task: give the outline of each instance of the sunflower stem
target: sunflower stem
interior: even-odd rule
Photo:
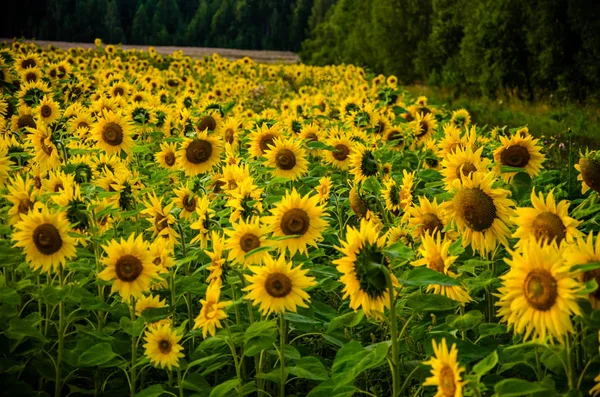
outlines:
[[[130,395],[133,397],[136,391],[136,367],[137,339],[135,335],[132,335],[132,346],[131,351],[132,357],[130,373]],[[130,314],[131,322],[134,323],[136,319],[135,311],[135,307],[136,303],[135,297],[131,296],[130,301]]]
[[[284,314],[282,311],[279,315],[280,335],[280,346],[279,350],[280,366],[280,394],[279,392],[280,397],[285,397],[285,383],[286,379],[285,362],[285,358],[284,349],[287,330],[286,332],[286,323],[284,318]]]
[[[58,347],[56,365],[55,395],[55,397],[59,397],[61,395],[62,385],[62,366],[64,346],[64,333],[65,329],[64,306],[64,300],[59,301],[59,316],[58,339]],[[59,283],[61,290],[64,286],[64,272],[63,265],[60,264],[58,274],[59,272]]]
[[[570,334],[565,336],[566,342],[565,350],[566,349],[567,372],[569,389],[571,390],[575,388],[572,357],[572,350]]]
[[[177,370],[178,388],[179,393],[179,397],[184,397],[183,385],[183,381],[181,373],[181,370],[178,366]]]
[[[461,317],[463,317],[464,319],[465,311],[465,306],[461,304],[459,308]],[[460,331],[461,333],[461,339],[464,341],[466,338],[466,333],[464,329]]]
[[[384,273],[386,277],[390,302],[390,336],[392,347],[392,352],[391,365],[393,386],[392,397],[397,397],[399,392],[398,362],[398,342],[397,338],[398,334],[397,329],[397,323],[395,305],[395,294],[392,279],[388,270],[384,267],[386,270]]]
[[[225,320],[225,326],[228,336],[228,345],[231,351],[232,356],[234,360],[234,364],[238,381],[238,387],[237,385],[236,390],[239,396],[241,397],[242,395],[239,387],[243,384],[241,375],[240,371],[240,367],[238,359],[237,354],[233,340],[227,320]]]

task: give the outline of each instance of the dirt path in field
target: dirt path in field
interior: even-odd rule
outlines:
[[[257,62],[266,63],[296,63],[300,61],[298,55],[292,52],[280,51],[268,51],[246,50],[218,48],[192,47],[162,46],[154,46],[158,53],[165,55],[171,54],[175,51],[182,50],[184,54],[193,58],[199,58],[216,53],[228,59],[239,59],[248,56]],[[75,47],[88,48],[95,48],[94,43],[81,43],[38,40],[25,40],[28,42],[33,42],[44,48],[51,45],[61,49],[67,49]],[[120,45],[124,49],[130,49],[147,50],[150,45]],[[0,42],[12,42],[12,39],[0,38]]]

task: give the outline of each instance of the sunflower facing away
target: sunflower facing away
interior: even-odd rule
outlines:
[[[499,242],[504,245],[508,245],[507,237],[511,235],[508,225],[514,212],[514,202],[508,198],[510,192],[504,189],[492,187],[495,180],[493,171],[486,174],[474,173],[467,177],[463,177],[462,181],[456,180],[452,186],[453,199],[441,204],[451,223],[455,225],[462,236],[462,243],[465,247],[470,244],[474,251],[479,251],[484,255],[494,250]]]
[[[264,266],[250,266],[249,268],[253,274],[247,278],[250,285],[243,289],[248,292],[246,298],[252,300],[254,305],[259,305],[259,309],[264,316],[273,313],[296,312],[298,307],[308,307],[306,303],[310,301],[310,296],[304,289],[308,288],[316,284],[313,277],[305,275],[309,271],[298,266],[294,268],[291,262],[287,262],[285,256],[281,255],[277,260],[269,256],[264,259]]]
[[[143,297],[143,293],[149,290],[149,286],[154,278],[158,278],[158,272],[159,268],[153,264],[148,248],[141,235],[136,237],[134,233],[127,240],[121,239],[120,242],[113,240],[103,247],[107,255],[101,262],[107,267],[98,274],[98,278],[107,281],[114,280],[112,285],[111,294],[118,292],[124,300],[128,300],[132,296],[138,298]]]
[[[316,248],[318,241],[322,240],[322,233],[328,225],[327,221],[321,218],[326,214],[324,208],[318,204],[318,196],[309,197],[308,194],[303,197],[294,189],[291,193],[287,192],[282,201],[276,204],[271,211],[272,216],[264,217],[263,222],[271,228],[274,237],[295,236],[281,240],[277,242],[281,251],[289,250],[292,257],[296,252],[306,253],[308,244]]]
[[[379,226],[372,220],[361,219],[359,230],[351,226],[347,226],[346,241],[341,241],[341,247],[336,247],[344,256],[333,261],[338,271],[342,273],[340,280],[344,285],[344,294],[343,299],[350,297],[350,307],[355,310],[362,308],[366,315],[378,317],[383,313],[385,307],[389,307],[390,300],[387,282],[384,271],[381,267],[384,263],[382,250],[386,243],[386,235],[379,235]],[[393,284],[397,284],[396,277],[391,273]]]
[[[163,368],[167,367],[170,371],[174,367],[179,367],[179,358],[185,355],[180,352],[184,349],[179,343],[182,337],[172,330],[170,324],[164,324],[157,327],[151,327],[147,329],[144,338],[146,342],[143,346],[145,349],[145,354],[152,364]]]
[[[350,156],[350,161],[351,173],[354,175],[356,184],[364,181],[369,177],[377,175],[379,168],[379,164],[373,155],[372,150],[361,144],[357,143],[354,147],[354,151]]]
[[[200,300],[202,307],[199,314],[195,319],[194,325],[194,329],[200,328],[202,331],[203,337],[206,338],[208,333],[209,334],[214,337],[217,328],[222,328],[221,320],[226,320],[227,314],[224,309],[232,303],[231,301],[224,301],[220,302],[220,284],[212,283],[207,287],[205,299]]]
[[[494,151],[494,160],[497,162],[496,171],[499,175],[501,171],[501,166],[506,166],[518,168],[522,168],[532,178],[541,172],[543,162],[546,158],[541,152],[542,147],[537,145],[539,140],[529,135],[525,136],[516,132],[511,138],[500,136],[501,146]],[[506,172],[501,174],[504,181],[509,182],[517,172]]]
[[[210,135],[205,131],[197,134],[193,139],[189,138],[185,138],[184,142],[176,154],[180,169],[184,171],[186,176],[195,176],[199,174],[208,172],[220,163],[220,158],[222,150],[222,146],[220,140],[214,135]]]
[[[68,234],[71,228],[64,214],[65,213],[51,213],[46,206],[42,206],[41,211],[30,211],[26,214],[21,214],[21,220],[15,226],[15,231],[12,238],[15,242],[14,246],[23,248],[27,260],[32,268],[36,270],[41,268],[43,273],[48,273],[59,268],[60,265],[65,266],[67,260],[76,256],[75,239]]]
[[[562,342],[567,333],[574,333],[571,315],[577,315],[582,314],[576,300],[576,294],[580,285],[570,272],[570,268],[563,260],[564,247],[560,248],[554,243],[541,246],[534,240],[530,240],[522,246],[520,250],[512,252],[512,259],[504,258],[510,266],[508,273],[500,277],[502,284],[496,295],[500,300],[497,304],[500,308],[497,314],[518,334],[524,334],[524,340],[531,338],[544,340],[548,337],[557,339]]]
[[[425,386],[437,386],[438,389],[435,397],[463,397],[463,386],[467,383],[461,380],[461,373],[466,370],[460,366],[457,360],[458,350],[455,343],[449,350],[444,337],[439,345],[432,338],[432,344],[434,352],[434,356],[422,364],[432,366],[431,372],[432,376],[427,378],[423,384]]]
[[[246,257],[249,252],[257,248],[273,245],[267,238],[268,230],[267,226],[261,225],[259,217],[254,217],[246,221],[242,219],[236,223],[232,224],[233,230],[225,229],[225,233],[228,237],[225,243],[226,249],[230,249],[228,260],[245,267],[249,265],[257,265],[262,263],[265,258],[269,256],[268,251],[260,251]]]
[[[594,244],[593,232],[590,232],[586,239],[584,236],[579,237],[574,244],[570,245],[566,250],[564,255],[566,264],[571,268],[576,265],[583,265],[595,262],[600,262],[600,238],[597,233]],[[600,286],[600,267],[593,270],[581,271],[578,274],[580,282],[584,283],[594,279]],[[594,309],[600,309],[600,288],[594,292],[590,293],[588,297]]]
[[[458,276],[449,270],[450,266],[455,262],[457,256],[450,256],[448,252],[452,241],[441,237],[441,233],[437,232],[435,236],[428,234],[424,235],[422,239],[422,244],[419,250],[422,258],[413,262],[412,266],[426,266],[431,269],[454,278]],[[433,293],[446,296],[455,301],[464,304],[472,300],[466,290],[460,286],[443,286],[438,284],[428,285],[427,292],[433,291]]]
[[[534,208],[517,208],[516,212],[516,216],[512,218],[517,227],[513,237],[519,238],[518,246],[532,238],[541,243],[551,242],[556,241],[559,245],[564,241],[570,243],[581,234],[577,229],[580,222],[568,216],[569,201],[563,200],[557,204],[552,191],[549,192],[545,200],[541,192],[537,195],[534,189],[531,194],[531,201]]]
[[[274,177],[281,177],[288,178],[292,180],[296,180],[306,174],[308,169],[308,163],[305,150],[301,146],[300,141],[295,141],[288,139],[275,138],[272,145],[269,145],[269,149],[264,152],[265,162],[265,166],[272,168],[271,172]]]
[[[591,189],[600,194],[600,161],[597,159],[598,155],[596,151],[591,154],[588,154],[584,157],[580,158],[578,162],[575,166],[575,169],[580,172],[576,179],[582,181],[582,194],[584,194]]]

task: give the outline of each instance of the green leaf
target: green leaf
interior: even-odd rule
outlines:
[[[389,246],[383,250],[384,254],[394,263],[404,260],[411,260],[414,258],[415,254],[413,250],[407,246],[401,241],[397,241]]]
[[[587,295],[595,292],[598,288],[598,284],[595,278],[592,278],[584,283],[584,288],[576,292],[580,295]]]
[[[277,331],[275,320],[267,320],[263,321],[259,321],[249,326],[244,333],[244,356],[253,356],[267,349],[271,348],[276,341]]]
[[[161,308],[147,308],[143,310],[141,314],[144,319],[146,323],[153,323],[168,317],[171,315],[172,307],[163,307]]]
[[[329,379],[329,375],[327,370],[321,361],[317,357],[308,356],[296,361],[296,365],[288,368],[290,374],[300,378],[312,380],[320,380],[320,381]]]
[[[584,264],[575,265],[571,268],[571,272],[585,272],[592,271],[598,269],[600,269],[600,261],[596,262],[592,262]]]
[[[332,366],[332,378],[336,386],[349,384],[353,383],[359,374],[382,363],[385,359],[389,346],[387,342],[380,343],[372,346],[371,350],[366,350],[358,341],[353,341],[343,346],[337,353]]]
[[[19,318],[16,318],[9,321],[9,328],[5,331],[5,335],[10,339],[21,340],[27,337],[29,337],[40,340],[46,342],[46,339],[41,333],[37,327],[33,325],[33,321]]]
[[[71,291],[71,287],[69,286],[65,287],[47,286],[41,290],[41,297],[43,302],[52,305],[56,305],[67,298]]]
[[[413,286],[427,286],[433,284],[447,286],[461,286],[460,281],[436,271],[425,267],[417,267],[409,272],[405,279],[398,278],[398,280],[401,284]]]
[[[534,393],[550,390],[545,386],[536,382],[529,382],[521,379],[509,378],[511,379],[506,379],[496,384],[494,388],[495,393],[500,397],[509,397],[528,396]]]
[[[505,324],[489,323],[483,323],[485,324],[480,324],[478,328],[480,337],[483,338],[483,337],[499,335],[507,333],[507,328]]]
[[[146,388],[138,393],[135,394],[135,397],[157,397],[165,393],[165,391],[162,385],[158,384]]]
[[[306,144],[306,145],[309,149],[314,150],[320,150],[324,149],[332,151],[336,151],[336,148],[326,144],[326,143],[318,141],[311,141]]]
[[[352,397],[355,393],[356,389],[354,386],[348,385],[336,386],[332,380],[328,380],[323,382],[309,392],[305,397]]]
[[[494,351],[485,358],[476,364],[473,368],[473,372],[480,377],[487,373],[497,365],[498,361],[498,355],[496,351]]]
[[[129,317],[121,317],[119,324],[125,333],[134,336],[139,336],[144,328],[145,322],[143,317],[138,317],[133,323]]]
[[[501,168],[501,173],[523,173],[524,169],[525,168],[518,167],[514,167],[502,165]]]
[[[451,310],[455,309],[458,305],[458,303],[445,296],[441,295],[433,294],[426,294],[424,295],[414,295],[408,298],[406,302],[406,306],[413,309],[417,312],[433,312]]]
[[[237,378],[236,378],[224,382],[220,384],[212,389],[210,394],[209,397],[221,397],[225,396],[229,393],[228,392],[232,390],[238,386],[239,382]]]
[[[333,319],[329,324],[326,332],[330,333],[335,330],[340,328],[347,327],[349,328],[357,326],[362,320],[364,317],[364,313],[361,309],[360,311],[346,313]]]
[[[100,343],[91,347],[82,353],[79,357],[78,362],[78,366],[85,367],[98,366],[106,363],[113,359],[116,355],[112,350],[111,344],[107,343]]]
[[[1,286],[0,289],[0,302],[4,304],[11,305],[19,305],[21,301],[20,295],[13,289],[9,287],[5,286]]]
[[[473,310],[468,312],[463,315],[454,315],[446,317],[446,323],[451,327],[460,330],[470,330],[475,328],[484,321],[484,316],[479,310]]]

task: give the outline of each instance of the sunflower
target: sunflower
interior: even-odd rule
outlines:
[[[318,195],[319,201],[321,204],[325,203],[329,200],[332,189],[332,182],[330,177],[323,177],[319,179],[319,184],[315,189]]]
[[[134,233],[126,240],[121,238],[120,243],[113,239],[106,245],[103,248],[107,256],[102,259],[102,263],[107,267],[97,275],[102,280],[109,281],[114,280],[112,284],[111,293],[118,292],[123,300],[127,300],[131,297],[139,298],[143,298],[143,293],[148,291],[151,283],[154,278],[158,278],[158,272],[159,268],[153,264],[148,248],[141,235],[136,237]]]
[[[405,148],[408,140],[405,133],[401,128],[397,127],[393,127],[388,129],[384,131],[383,136],[384,141],[392,150],[401,151]]]
[[[211,260],[211,262],[207,267],[209,274],[206,280],[207,283],[211,284],[213,283],[221,285],[224,277],[223,268],[226,261],[226,255],[223,254],[225,242],[222,236],[219,232],[213,230],[211,233],[212,250],[206,250],[205,252]]]
[[[33,147],[35,151],[35,156],[33,160],[39,165],[40,170],[44,172],[50,170],[60,167],[61,159],[57,148],[54,143],[51,130],[44,123],[39,123],[38,127],[35,130],[31,129],[28,130],[33,133],[27,136],[28,146]]]
[[[183,185],[178,189],[174,189],[177,198],[174,201],[175,206],[181,209],[179,216],[182,218],[190,220],[196,209],[197,199],[195,195],[188,185]]]
[[[314,286],[316,283],[312,277],[306,275],[308,270],[297,267],[293,267],[292,263],[286,261],[285,256],[281,255],[277,260],[269,256],[265,257],[263,266],[250,266],[249,268],[253,275],[246,277],[250,285],[242,290],[248,292],[246,299],[252,300],[254,305],[260,305],[259,309],[264,316],[273,313],[296,312],[298,307],[308,307],[305,303],[310,301],[309,295],[304,289]]]
[[[403,175],[402,184],[400,185],[399,200],[400,209],[404,210],[412,204],[413,196],[413,191],[415,183],[414,182],[416,171],[408,172],[406,170],[403,170]]]
[[[211,217],[214,213],[214,210],[210,208],[210,201],[208,196],[198,196],[196,203],[196,210],[197,218],[194,222],[189,225],[192,230],[198,230],[198,235],[191,240],[191,244],[200,243],[200,248],[205,249],[207,245],[209,233],[209,229],[211,221]]]
[[[419,205],[414,204],[406,210],[408,225],[416,230],[413,236],[417,242],[418,241],[427,234],[434,235],[440,232],[443,238],[445,234],[454,235],[453,231],[444,232],[446,224],[444,223],[445,215],[441,206],[437,203],[437,199],[435,197],[432,202],[426,196],[419,196],[418,199]]]
[[[390,179],[384,183],[384,188],[381,192],[385,201],[386,205],[386,209],[392,212],[397,215],[400,211],[402,209],[401,204],[400,192],[400,188],[395,180]]]
[[[231,208],[231,212],[229,220],[232,223],[236,222],[240,219],[247,219],[262,212],[263,207],[261,202],[263,189],[254,184],[253,178],[249,176],[238,182],[237,187],[233,190],[229,191],[229,198],[226,203],[225,206]]]
[[[457,256],[450,256],[448,252],[452,242],[445,237],[442,239],[440,231],[434,235],[426,234],[421,239],[422,243],[419,252],[422,258],[411,263],[414,266],[423,266],[454,278],[458,276],[449,270],[450,266],[455,262]],[[445,296],[464,305],[468,302],[472,300],[467,291],[462,286],[443,286],[438,284],[428,285],[427,292],[433,291],[433,293]]]
[[[98,121],[92,126],[91,134],[96,142],[96,146],[104,151],[107,155],[119,154],[123,152],[130,154],[134,145],[131,135],[131,128],[129,124],[120,112],[115,112],[103,109],[102,115],[98,117]]]
[[[443,168],[441,172],[444,177],[444,182],[448,187],[452,185],[455,180],[460,180],[462,177],[467,176],[474,172],[480,172],[487,173],[490,162],[488,159],[482,158],[483,147],[474,152],[469,145],[466,148],[456,147],[454,151],[448,154],[446,158],[441,163]]]
[[[554,241],[560,244],[564,241],[571,243],[582,233],[577,230],[577,228],[581,222],[574,219],[568,216],[569,200],[563,200],[556,204],[552,189],[544,200],[542,192],[537,195],[534,189],[531,194],[531,201],[534,208],[517,208],[516,215],[512,219],[518,228],[512,236],[520,239],[516,246],[518,246],[532,238],[541,243],[548,243]]]
[[[327,221],[321,218],[326,214],[324,208],[318,204],[318,197],[314,196],[310,197],[306,194],[303,198],[294,188],[291,193],[287,192],[283,199],[271,211],[272,216],[264,217],[263,222],[270,227],[274,237],[291,236],[277,242],[282,253],[287,247],[292,257],[296,252],[307,253],[307,244],[316,247],[318,241],[322,240],[322,233],[328,225]]]
[[[195,319],[193,329],[201,328],[204,339],[209,334],[215,336],[217,327],[222,329],[221,320],[226,320],[227,315],[224,309],[233,303],[230,301],[226,301],[220,302],[220,285],[213,283],[207,287],[205,299],[200,300],[202,307],[199,314]]]
[[[354,142],[348,138],[345,134],[340,135],[335,135],[325,141],[326,144],[334,148],[336,150],[324,150],[324,159],[334,167],[341,170],[346,170],[350,167],[351,157],[354,151]]]
[[[260,223],[260,220],[257,216],[246,221],[242,219],[238,222],[232,224],[233,230],[226,229],[225,233],[228,237],[225,243],[225,248],[230,250],[228,260],[245,267],[249,265],[258,265],[262,263],[265,257],[269,256],[268,251],[259,251],[247,256],[249,252],[257,248],[271,246],[272,244],[267,238],[268,228]]]
[[[349,200],[351,209],[356,215],[359,220],[365,217],[369,211],[368,202],[362,198],[357,187],[353,186],[350,191],[349,196]]]
[[[471,121],[471,118],[469,112],[465,109],[460,109],[453,112],[452,115],[450,122],[455,126],[460,129],[468,127]]]
[[[10,174],[12,162],[8,154],[8,149],[4,147],[0,147],[0,187],[3,187]]]
[[[60,117],[60,109],[58,103],[57,103],[46,95],[44,95],[38,106],[35,111],[39,121],[43,121],[45,124],[49,125]]]
[[[444,137],[436,144],[438,149],[436,153],[438,157],[445,159],[458,148],[465,150],[470,147],[472,151],[476,151],[477,132],[475,126],[472,126],[469,130],[465,130],[464,134],[461,135],[461,130],[451,123],[448,123],[443,126]]]
[[[493,172],[486,173],[475,173],[462,178],[462,182],[457,180],[453,184],[451,188],[452,199],[442,204],[442,208],[449,218],[451,224],[456,225],[462,236],[462,243],[465,247],[470,244],[474,251],[479,251],[484,255],[496,248],[498,241],[504,245],[508,245],[507,237],[511,234],[509,229],[510,219],[514,212],[514,202],[508,198],[510,191],[493,187],[495,177]]]
[[[222,129],[222,118],[219,112],[213,109],[210,109],[204,114],[198,117],[195,127],[198,133],[207,132],[207,134],[213,134],[221,135]]]
[[[149,201],[144,203],[146,208],[139,213],[152,219],[152,226],[146,230],[153,231],[153,235],[167,239],[172,244],[174,244],[178,235],[174,228],[175,218],[171,213],[174,203],[168,204],[167,206],[163,207],[160,199],[157,197],[155,192],[154,192],[148,196]]]
[[[140,299],[136,301],[135,307],[135,311],[137,316],[142,316],[144,310],[149,309],[156,309],[163,308],[167,307],[165,301],[160,299],[160,297],[156,295],[150,295]],[[149,327],[155,328],[163,325],[170,324],[171,321],[168,319],[163,319],[148,324]]]
[[[378,174],[379,170],[379,164],[373,155],[373,151],[362,144],[358,143],[354,145],[355,151],[350,156],[350,161],[351,171],[355,178],[355,183],[361,183],[370,177]]]
[[[593,232],[589,232],[586,240],[584,236],[579,237],[574,244],[567,247],[564,256],[566,264],[571,268],[576,265],[583,265],[595,262],[600,262],[600,238],[597,233],[594,244],[594,239]],[[593,279],[600,285],[600,267],[593,270],[579,272],[578,277],[581,283],[585,283]],[[590,293],[588,297],[594,309],[600,309],[600,288],[594,292]]]
[[[222,177],[219,179],[223,184],[224,189],[230,191],[235,190],[238,186],[238,182],[243,181],[250,177],[250,171],[248,165],[228,164],[222,168]]]
[[[427,378],[423,384],[425,386],[437,386],[438,390],[434,397],[463,397],[463,386],[467,383],[461,380],[461,373],[466,370],[460,366],[457,360],[458,350],[454,343],[449,351],[444,337],[439,345],[432,338],[432,344],[435,356],[423,363],[432,367],[431,372],[432,376]]]
[[[151,327],[146,330],[144,339],[146,342],[143,346],[145,349],[145,354],[152,364],[162,368],[166,367],[170,370],[174,367],[179,367],[179,358],[185,356],[180,352],[184,349],[179,343],[182,337],[176,331],[172,330],[170,324],[164,324],[156,327]]]
[[[269,149],[269,145],[273,145],[275,138],[279,138],[283,136],[283,134],[277,124],[270,127],[264,122],[260,127],[250,134],[250,142],[249,153],[256,158],[261,156]]]
[[[13,132],[24,132],[29,133],[28,127],[33,129],[37,128],[33,113],[33,109],[27,106],[19,106],[17,110],[17,114],[14,114],[11,118],[11,125],[10,127]]]
[[[501,166],[507,166],[517,168],[521,168],[532,178],[539,174],[542,168],[542,164],[546,157],[541,152],[542,147],[537,145],[539,140],[529,135],[524,137],[523,134],[515,133],[512,137],[508,138],[500,135],[501,146],[494,151],[494,159],[497,164],[496,171],[502,178],[505,182],[509,182],[518,172],[507,172],[501,173]]]
[[[162,142],[160,145],[160,151],[155,154],[155,158],[156,162],[158,162],[161,167],[172,170],[176,169],[176,153],[177,149],[175,143]]]
[[[582,194],[584,194],[591,189],[600,194],[600,155],[599,157],[596,151],[579,159],[578,164],[575,165],[575,169],[580,172],[576,179],[582,181]]]
[[[432,134],[437,125],[432,113],[427,113],[427,114],[419,112],[417,113],[414,121],[412,121],[413,135],[415,139],[415,144],[419,145],[421,143],[428,139]]]
[[[274,177],[281,177],[296,180],[306,174],[308,170],[308,163],[305,151],[301,146],[299,141],[295,141],[279,138],[275,138],[272,145],[269,145],[269,149],[264,152],[265,166],[273,168],[271,172]]]
[[[17,175],[7,183],[8,194],[4,196],[12,205],[8,212],[9,222],[10,225],[14,225],[21,220],[21,214],[27,214],[34,208],[38,194],[38,191],[34,189],[33,180],[29,178],[29,175]]]
[[[183,170],[187,176],[195,176],[199,174],[208,172],[220,163],[220,158],[222,151],[222,146],[220,141],[215,135],[210,135],[205,131],[197,134],[193,139],[186,138],[176,154],[179,166]]]
[[[26,258],[30,265],[34,270],[41,269],[42,272],[49,273],[59,268],[66,265],[67,260],[76,256],[75,241],[68,233],[71,228],[64,214],[50,212],[46,206],[42,205],[40,211],[30,211],[26,214],[21,214],[21,220],[15,224],[15,231],[12,238],[15,242],[14,246],[23,248]]]
[[[240,129],[242,129],[242,121],[235,117],[229,117],[224,121],[222,125],[223,137],[224,142],[229,145],[234,149],[238,147],[240,138]]]
[[[562,342],[567,333],[574,333],[570,315],[582,315],[576,300],[576,292],[581,287],[570,271],[570,267],[563,260],[564,247],[560,248],[554,243],[541,246],[533,239],[522,245],[520,250],[511,253],[512,259],[504,258],[510,266],[508,273],[500,277],[502,284],[496,295],[500,300],[497,304],[500,308],[497,314],[518,334],[524,333],[524,341],[530,337],[544,341],[548,337],[555,338]]]
[[[316,123],[312,122],[304,125],[301,130],[299,134],[299,138],[305,141],[307,144],[311,142],[318,142],[322,140],[321,131],[319,126]],[[321,151],[317,149],[314,149],[309,152],[312,157],[319,157]]]
[[[343,290],[344,294],[343,299],[350,297],[350,307],[355,310],[362,308],[367,316],[373,316],[378,317],[382,315],[385,307],[389,307],[390,302],[388,286],[384,268],[384,256],[382,251],[386,243],[386,236],[379,233],[379,226],[372,220],[361,219],[359,230],[349,225],[347,229],[346,240],[341,242],[341,247],[335,248],[342,253],[342,257],[333,261],[337,269],[342,275],[340,280],[344,285]],[[397,285],[396,277],[390,273],[393,284]]]

